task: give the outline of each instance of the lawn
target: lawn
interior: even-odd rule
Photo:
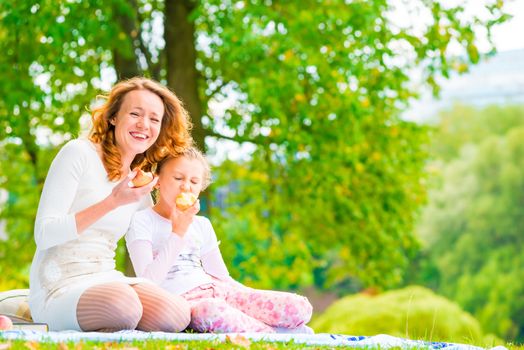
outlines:
[[[308,345],[285,342],[252,342],[244,338],[243,340],[209,341],[178,341],[156,340],[125,342],[101,342],[97,341],[79,342],[60,342],[62,343],[27,341],[22,340],[10,341],[0,340],[0,350],[4,350],[11,349],[15,350],[19,349],[28,350],[47,350],[54,349],[63,350],[67,349],[82,350],[90,350],[121,349],[125,350],[142,349],[188,350],[233,349],[273,350],[280,349],[334,349],[337,347],[329,346]]]
[[[229,338],[224,341],[215,340],[213,341],[179,341],[157,340],[138,341],[128,342],[102,342],[98,341],[64,342],[57,343],[53,342],[42,342],[19,340],[2,340],[0,335],[0,350],[15,350],[19,349],[28,350],[48,350],[53,349],[64,350],[68,349],[79,350],[95,350],[124,349],[122,350],[147,349],[186,350],[245,349],[261,350],[294,349],[339,349],[343,347],[339,347],[301,344],[290,342],[275,342],[251,341],[242,337],[234,339]],[[505,344],[507,350],[524,350],[524,345]],[[400,347],[393,347],[388,350],[408,350],[408,349]],[[365,349],[380,349],[380,347],[369,347]]]

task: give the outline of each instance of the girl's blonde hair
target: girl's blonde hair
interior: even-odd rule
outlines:
[[[186,149],[180,153],[176,154],[171,154],[167,156],[162,160],[158,164],[156,168],[156,174],[159,175],[163,166],[171,160],[176,159],[183,157],[192,160],[198,160],[202,164],[204,169],[204,173],[202,179],[202,191],[206,189],[210,185],[212,181],[211,172],[211,168],[205,156],[200,150],[193,146]]]
[[[89,140],[101,145],[102,160],[110,180],[115,181],[122,177],[122,166],[120,153],[116,145],[114,132],[115,128],[111,123],[119,111],[127,93],[136,90],[147,90],[159,96],[164,105],[164,113],[158,138],[154,144],[143,153],[135,156],[130,168],[140,167],[146,171],[150,171],[152,166],[168,154],[176,154],[182,152],[193,143],[189,132],[192,126],[189,116],[182,103],[174,93],[164,86],[153,80],[141,77],[135,77],[116,84],[106,97],[106,102],[92,111],[92,127],[89,134]]]

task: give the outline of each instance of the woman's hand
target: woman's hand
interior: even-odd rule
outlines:
[[[110,195],[103,200],[75,214],[77,233],[80,234],[88,227],[102,217],[112,210],[120,206],[138,201],[145,195],[149,193],[155,185],[158,180],[157,176],[148,184],[138,188],[130,187],[129,182],[135,176],[136,172],[132,172],[114,187]]]
[[[186,210],[182,211],[175,206],[172,211],[170,219],[172,224],[172,232],[175,233],[181,237],[184,237],[189,227],[192,222],[195,215],[199,212],[200,208],[200,203],[197,199],[194,204]]]
[[[115,208],[124,205],[138,201],[145,195],[150,193],[158,181],[158,177],[155,176],[152,181],[148,184],[140,187],[133,187],[131,180],[136,176],[136,171],[132,171],[116,186],[113,188],[112,192],[109,197],[111,201]]]

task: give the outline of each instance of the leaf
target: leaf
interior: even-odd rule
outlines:
[[[250,348],[251,344],[251,341],[245,337],[239,334],[231,335],[227,334],[229,335],[226,335],[226,342],[236,345],[246,348]]]
[[[40,343],[36,341],[27,341],[29,342],[25,342],[24,345],[26,347],[30,350],[38,350],[40,347]]]
[[[183,350],[187,348],[184,345],[180,344],[170,344],[165,346],[165,350]]]

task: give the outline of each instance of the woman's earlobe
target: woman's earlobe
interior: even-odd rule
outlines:
[[[114,126],[115,126],[116,122],[115,121],[115,117],[114,117],[110,119],[109,120],[110,124]]]

